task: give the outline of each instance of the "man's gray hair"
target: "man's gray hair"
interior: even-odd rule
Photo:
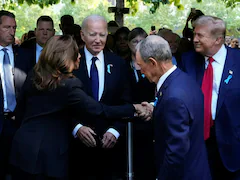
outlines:
[[[172,60],[172,56],[169,44],[168,43],[168,42],[161,37],[157,35],[150,35],[139,43],[137,47],[137,49],[139,52],[143,61],[146,63],[147,63],[150,57],[151,57],[158,61],[165,61]]]
[[[226,26],[225,22],[221,19],[217,17],[211,16],[200,16],[194,23],[193,27],[200,26],[204,26],[206,25],[210,27],[211,29],[211,34],[216,37],[216,38],[221,37],[224,39],[226,34]]]
[[[94,21],[102,21],[106,23],[106,27],[107,27],[107,23],[106,19],[102,16],[98,15],[90,15],[88,16],[83,20],[81,28],[83,29],[81,30],[85,30],[87,25],[87,23],[89,20]]]

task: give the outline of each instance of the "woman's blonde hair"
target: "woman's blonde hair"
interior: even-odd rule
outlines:
[[[56,88],[59,84],[59,83],[62,79],[71,77],[73,76],[71,70],[71,68],[76,61],[77,61],[78,55],[78,47],[75,41],[71,36],[67,35],[63,35],[59,36],[54,36],[50,39],[49,40],[46,45],[43,49],[39,58],[39,62],[35,65],[34,70],[33,83],[38,90],[52,90]]]

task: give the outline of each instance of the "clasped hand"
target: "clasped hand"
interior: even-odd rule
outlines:
[[[141,104],[134,104],[135,109],[136,113],[136,117],[137,116],[147,121],[149,121],[152,117],[153,107],[150,103],[146,102],[142,102]]]

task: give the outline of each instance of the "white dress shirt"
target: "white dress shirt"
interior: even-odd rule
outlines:
[[[105,74],[105,70],[104,55],[102,50],[96,57],[99,59],[95,61],[98,70],[99,84],[99,102],[101,98],[104,90],[104,84]],[[93,55],[87,50],[86,46],[84,46],[84,50],[85,54],[87,68],[88,72],[88,76],[90,77],[90,71],[92,63],[92,59]],[[110,128],[106,131],[111,133],[118,139],[120,135],[118,131],[117,132],[114,128]],[[77,137],[77,133],[78,129],[82,127],[83,126],[82,124],[78,124],[74,129],[72,133],[74,137]]]
[[[41,47],[37,42],[36,45],[36,64],[38,62],[39,58],[40,55],[43,48],[44,47]]]
[[[174,66],[171,68],[165,73],[161,76],[157,84],[157,92],[158,92],[164,82],[169,75],[177,68],[176,65],[172,65]]]
[[[14,66],[14,55],[12,47],[12,45],[7,45],[9,46],[5,47],[0,46],[0,72],[2,85],[4,102],[4,112],[7,112],[8,111],[7,104],[6,88],[4,80],[4,74],[3,65],[4,51],[1,49],[5,48],[7,49],[7,53],[8,53],[10,59],[10,63],[12,68],[12,71],[13,73]],[[14,77],[12,76],[14,76],[12,72],[9,77],[13,79]]]
[[[213,70],[213,81],[212,98],[211,109],[212,115],[212,119],[215,120],[216,114],[217,103],[219,91],[220,84],[224,67],[225,62],[227,54],[227,50],[225,46],[223,44],[222,46],[216,54],[212,57],[215,60],[212,62]],[[205,68],[207,68],[209,61],[208,63],[208,58],[210,57],[205,57]]]

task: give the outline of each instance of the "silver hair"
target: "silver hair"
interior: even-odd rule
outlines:
[[[81,26],[82,30],[85,30],[87,25],[87,23],[89,20],[94,21],[104,21],[102,22],[106,23],[106,28],[107,26],[107,22],[105,18],[103,16],[97,15],[93,14],[95,15],[90,15],[86,17],[83,21]]]
[[[168,42],[161,37],[157,35],[151,35],[147,37],[138,44],[137,49],[139,52],[143,61],[146,63],[147,63],[150,57],[151,57],[158,61],[167,61],[172,60],[172,56],[169,44],[168,43]]]
[[[193,25],[194,27],[199,26],[207,25],[208,26],[211,28],[211,34],[216,37],[216,38],[221,37],[224,39],[226,34],[226,26],[225,22],[221,19],[217,17],[212,16],[208,16],[202,15],[204,16],[201,16],[195,21]]]

